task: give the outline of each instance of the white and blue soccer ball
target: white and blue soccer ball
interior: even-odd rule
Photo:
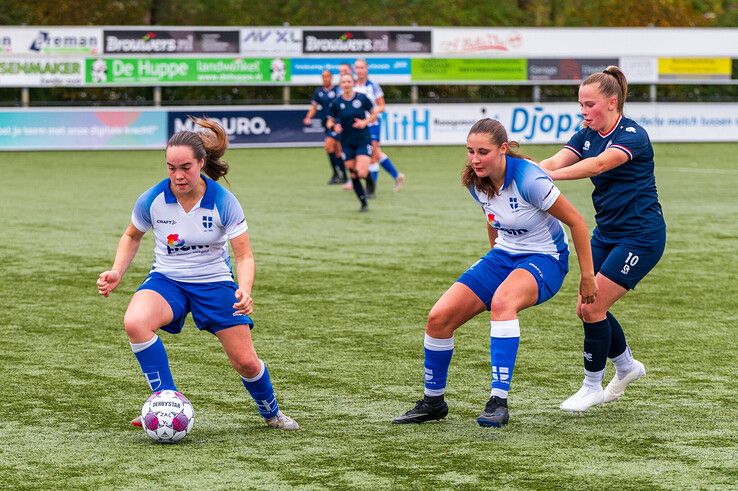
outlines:
[[[164,390],[152,394],[144,404],[141,411],[143,429],[150,438],[160,443],[175,443],[183,439],[192,429],[195,418],[194,409],[191,403],[182,393],[171,390]]]

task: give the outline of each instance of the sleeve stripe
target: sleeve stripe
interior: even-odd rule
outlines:
[[[569,145],[566,145],[563,147],[573,152],[579,157],[581,158],[582,156],[582,154],[577,150],[573,147]]]
[[[633,159],[633,155],[631,151],[626,147],[622,145],[616,144],[614,144],[609,147],[611,148],[616,148],[624,152],[628,155],[629,159]]]

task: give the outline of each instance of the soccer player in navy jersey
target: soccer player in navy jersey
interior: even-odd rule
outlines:
[[[332,73],[328,70],[324,70],[321,75],[322,81],[322,85],[315,90],[311,100],[311,105],[303,121],[304,125],[309,126],[313,118],[317,116],[325,130],[324,147],[329,159],[332,170],[332,176],[328,182],[329,185],[334,184],[343,184],[346,180],[345,168],[341,154],[341,149],[338,137],[334,132],[326,127],[328,105],[340,94],[340,88],[332,84]]]
[[[368,195],[374,192],[374,182],[368,170],[370,161],[371,147],[369,131],[367,127],[370,123],[376,120],[377,115],[373,104],[366,95],[353,92],[354,80],[351,74],[345,74],[340,76],[340,85],[343,93],[329,105],[327,127],[340,135],[345,165],[351,177],[353,188],[361,204],[360,211],[364,212],[368,211],[367,199]],[[366,179],[367,187],[365,192],[360,179]]]
[[[509,421],[508,396],[520,339],[519,312],[529,307],[545,302],[559,290],[568,271],[568,240],[561,221],[570,227],[580,268],[579,293],[584,304],[593,303],[597,294],[586,223],[578,212],[556,187],[546,173],[529,160],[510,150],[518,144],[508,141],[507,134],[501,123],[492,119],[482,119],[472,126],[467,139],[467,163],[462,174],[462,183],[483,211],[491,250],[468,268],[433,306],[428,317],[424,342],[424,397],[410,410],[392,421],[399,424],[414,423],[443,419],[449,412],[444,397],[448,371],[454,347],[454,331],[466,322],[485,310],[490,310],[490,354],[492,379],[490,398],[477,420],[478,425],[488,427],[501,427]]]
[[[187,314],[191,312],[196,326],[215,335],[269,428],[299,430],[298,424],[279,409],[267,368],[255,351],[251,336],[253,301],[251,295],[254,278],[254,260],[247,231],[247,223],[241,206],[233,194],[214,181],[228,173],[228,164],[221,160],[229,142],[222,126],[206,120],[194,119],[203,132],[179,131],[169,139],[165,155],[169,177],[143,193],[135,204],[130,223],[119,242],[113,266],[98,276],[97,285],[99,293],[106,297],[117,287],[135,255],[147,230],[152,229],[155,237],[154,262],[150,272],[131,299],[124,317],[124,327],[131,346],[151,391],[176,390],[164,345],[157,334],[160,329],[173,334],[181,332]],[[229,242],[233,249],[239,283],[234,282],[228,247]],[[141,427],[140,416],[131,423]]]
[[[375,182],[378,178],[379,174],[379,165],[390,174],[394,181],[393,191],[397,192],[401,189],[405,182],[406,176],[397,170],[390,159],[382,150],[380,144],[381,124],[381,120],[377,117],[377,120],[369,126],[372,149],[372,162],[370,166],[370,172]],[[372,81],[368,78],[368,65],[365,59],[357,59],[354,63],[354,68],[356,75],[355,91],[366,95],[375,104],[378,116],[384,111],[385,103],[384,94],[379,84]]]
[[[586,304],[580,301],[577,305],[577,315],[582,319],[584,328],[584,383],[576,393],[561,404],[561,409],[570,412],[582,412],[595,405],[616,400],[621,397],[627,385],[645,375],[644,365],[633,358],[620,323],[609,310],[616,302],[637,285],[658,262],[664,251],[666,239],[666,226],[658,199],[654,173],[654,152],[647,132],[634,121],[622,115],[628,87],[625,75],[617,66],[610,66],[603,72],[590,75],[579,87],[579,99],[584,125],[559,152],[539,164],[555,180],[569,180],[590,178],[595,187],[592,194],[596,224],[591,241],[599,295],[594,303]],[[616,374],[603,391],[602,387],[607,357],[613,361]]]

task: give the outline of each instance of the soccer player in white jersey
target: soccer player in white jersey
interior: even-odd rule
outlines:
[[[397,170],[387,155],[382,150],[380,146],[381,119],[377,119],[373,124],[369,126],[372,146],[372,162],[370,165],[370,172],[374,181],[377,181],[379,174],[379,165],[389,173],[394,180],[394,184],[393,191],[399,191],[405,182],[406,176]],[[375,104],[379,116],[384,110],[385,105],[384,94],[380,85],[368,79],[368,66],[365,59],[357,59],[354,63],[354,70],[356,74],[355,92],[363,93]]]
[[[191,312],[196,326],[217,336],[232,366],[241,377],[242,383],[256,403],[258,411],[269,427],[290,430],[299,429],[298,423],[280,411],[267,368],[257,355],[251,337],[253,302],[251,295],[254,278],[254,260],[247,231],[247,223],[241,206],[233,194],[214,181],[227,174],[228,164],[221,160],[228,143],[226,132],[216,122],[194,119],[203,132],[179,131],[170,138],[165,153],[169,177],[143,193],[136,202],[130,223],[119,242],[113,266],[98,276],[97,285],[100,294],[106,297],[118,286],[135,255],[146,231],[152,228],[155,238],[154,262],[150,272],[131,299],[124,317],[124,327],[132,349],[152,392],[176,390],[164,345],[157,334],[160,329],[175,335],[181,331],[187,314]],[[233,249],[239,284],[235,283],[230,263],[228,241]],[[131,423],[141,426],[140,416]]]
[[[504,127],[496,120],[482,119],[472,126],[467,139],[467,163],[462,174],[462,184],[467,187],[473,198],[483,209],[491,250],[467,270],[439,299],[429,313],[424,343],[424,396],[415,407],[392,421],[399,424],[420,423],[444,418],[449,412],[444,397],[448,371],[454,347],[454,330],[486,309],[491,312],[490,347],[492,381],[490,398],[476,422],[482,427],[501,427],[509,421],[508,395],[520,338],[518,315],[520,311],[548,300],[559,290],[568,271],[568,242],[561,221],[569,226],[577,253],[580,270],[579,292],[583,303],[588,304],[595,300],[597,292],[586,223],[579,213],[554,185],[546,173],[530,161],[509,149],[518,143],[509,141]]]

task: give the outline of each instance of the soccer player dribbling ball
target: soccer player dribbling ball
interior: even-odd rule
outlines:
[[[646,374],[644,365],[633,358],[620,323],[609,310],[615,303],[638,284],[659,261],[665,248],[666,227],[656,189],[654,170],[654,152],[647,132],[634,121],[622,115],[628,87],[625,75],[617,66],[610,66],[604,72],[591,74],[580,86],[578,97],[585,126],[571,138],[564,148],[539,164],[555,180],[569,180],[590,178],[595,187],[592,196],[595,212],[596,226],[590,238],[599,296],[592,304],[577,303],[577,314],[584,323],[584,380],[581,388],[561,404],[561,409],[568,412],[583,412],[593,406],[619,399],[629,384]],[[603,391],[602,384],[608,357],[614,363],[616,374]]]
[[[483,118],[472,126],[467,139],[467,162],[462,174],[462,183],[483,210],[491,250],[468,269],[438,300],[429,313],[424,342],[424,396],[413,408],[392,421],[399,424],[420,423],[444,418],[448,413],[448,406],[444,399],[448,371],[454,347],[454,330],[485,310],[490,310],[490,354],[492,379],[490,398],[476,422],[486,427],[501,427],[509,421],[508,398],[520,337],[519,312],[529,307],[545,302],[559,290],[568,271],[568,240],[561,221],[570,227],[581,271],[579,293],[584,303],[593,303],[597,294],[586,223],[578,212],[555,186],[548,176],[532,162],[511,150],[518,143],[508,141],[506,130],[497,120]]]
[[[179,131],[170,138],[165,152],[168,177],[143,193],[134,206],[131,222],[120,239],[112,268],[100,274],[97,283],[98,292],[106,297],[118,286],[136,253],[147,230],[152,229],[155,237],[154,262],[150,272],[131,299],[124,317],[124,327],[132,349],[152,392],[176,390],[164,345],[157,334],[160,329],[173,334],[181,332],[187,314],[191,312],[196,326],[213,334],[219,339],[232,366],[241,377],[242,383],[256,403],[258,411],[270,428],[298,430],[298,424],[279,409],[267,368],[257,355],[251,337],[253,302],[251,295],[255,266],[242,207],[234,195],[215,181],[228,173],[228,164],[221,160],[228,143],[226,132],[216,123],[201,119],[194,119],[202,132]],[[234,282],[228,247],[229,241],[234,253],[238,283]],[[140,417],[132,422],[136,427],[141,425]]]

